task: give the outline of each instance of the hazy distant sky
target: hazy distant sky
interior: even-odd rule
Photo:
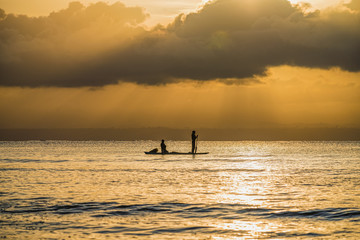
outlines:
[[[206,2],[210,2],[207,0],[147,0],[146,1],[140,0],[123,0],[122,2],[129,6],[140,6],[146,9],[146,12],[151,13],[148,22],[151,25],[159,22],[164,23],[171,21],[173,17],[181,13],[188,13],[197,9]],[[66,8],[69,3],[75,0],[0,0],[0,7],[4,9],[8,12],[33,16],[47,15],[53,11],[57,11],[60,9]],[[308,1],[296,0],[291,0],[292,3],[305,2],[311,3],[314,8],[324,8],[335,5],[341,2],[348,2],[351,0],[312,0]],[[97,0],[81,0],[80,2],[87,4],[99,2]],[[118,0],[106,0],[105,3],[114,3]]]
[[[360,0],[344,1],[310,1],[313,7],[305,4],[293,5],[297,1],[277,0],[219,0],[210,2],[193,0],[181,1],[108,1],[102,2],[86,0],[78,2],[59,0],[46,1],[0,0],[0,65],[0,128],[115,127],[119,128],[136,127],[214,128],[271,127],[301,127],[305,126],[328,127],[360,127]]]

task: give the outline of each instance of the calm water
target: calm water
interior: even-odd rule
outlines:
[[[13,239],[315,239],[360,239],[360,142],[199,142],[199,151],[209,151],[210,155],[196,156],[147,156],[142,152],[159,146],[160,142],[146,141],[124,142],[104,142],[31,141],[27,142],[0,142],[0,238]],[[169,142],[166,143],[170,151],[190,151],[190,142]]]

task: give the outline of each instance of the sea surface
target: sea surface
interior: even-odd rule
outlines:
[[[211,152],[207,155],[189,156],[171,155],[149,156],[142,152],[160,147],[160,142],[148,141],[86,141],[82,142],[60,141],[27,141],[23,142],[0,142],[0,239],[360,239],[360,142],[199,142],[198,152]],[[188,152],[191,147],[190,141],[166,141],[168,150]]]

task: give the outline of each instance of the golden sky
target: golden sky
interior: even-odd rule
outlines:
[[[149,0],[145,1],[141,0],[124,0],[120,1],[128,6],[139,6],[145,9],[146,12],[150,14],[149,18],[146,22],[151,25],[158,23],[167,23],[173,20],[176,15],[183,13],[188,13],[199,9],[205,3],[209,2],[209,0],[157,0]],[[75,0],[50,0],[52,1],[44,0],[0,0],[0,6],[8,12],[19,14],[25,14],[31,16],[46,16],[51,12],[66,8],[70,2]],[[345,1],[337,0],[313,0],[309,1],[314,8],[324,8],[338,4]],[[82,0],[81,2],[86,5],[100,1],[98,0]],[[119,0],[108,0],[104,2],[112,4]],[[304,2],[306,1],[295,0],[291,0],[292,3]]]
[[[310,1],[311,5],[284,0],[269,0],[163,1],[112,1],[100,2],[89,0],[77,2],[55,0],[49,1],[0,0],[0,67],[0,128],[54,128],[80,127],[93,128],[161,127],[184,128],[303,127],[360,127],[360,0],[344,1]]]

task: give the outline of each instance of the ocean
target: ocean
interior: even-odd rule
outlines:
[[[198,151],[210,154],[194,156],[184,155],[145,155],[144,152],[161,146],[159,141],[18,141],[14,142],[0,142],[0,239],[360,239],[360,142],[305,142],[207,141],[199,142]],[[191,141],[166,141],[168,151],[190,152]]]

